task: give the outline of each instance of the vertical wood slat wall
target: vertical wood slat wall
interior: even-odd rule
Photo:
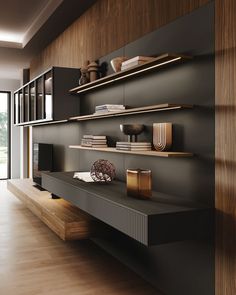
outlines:
[[[215,172],[216,180],[215,198],[216,214],[216,295],[232,295],[236,294],[236,181],[236,87],[236,0],[216,0],[216,10],[215,23],[216,37],[215,48],[216,52],[215,75],[216,121],[216,129],[215,133],[216,139],[216,168]]]
[[[93,6],[69,27],[38,56],[32,60],[30,68],[31,79],[53,65],[56,66],[79,67],[83,64],[85,60],[95,60],[150,32],[207,3],[210,0],[179,0],[177,1],[169,0],[98,0]]]
[[[234,81],[236,77],[236,17],[236,0],[215,0],[216,4],[216,133],[216,206],[217,210],[216,223],[216,295],[231,295],[236,294],[236,260],[235,256],[236,238],[236,189],[235,184],[236,138],[235,134],[236,126],[235,114],[236,104],[236,87]],[[31,61],[31,78],[53,65],[73,67],[80,67],[85,60],[94,60],[115,50],[155,29],[164,25],[183,15],[187,14],[210,1],[211,0],[180,0],[176,1],[170,0],[100,0],[76,21],[38,56]]]

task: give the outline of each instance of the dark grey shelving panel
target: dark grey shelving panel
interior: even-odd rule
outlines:
[[[63,186],[65,197],[106,222],[114,227],[98,235],[93,241],[161,290],[166,294],[197,295],[214,295],[214,220],[212,212],[214,207],[215,163],[214,145],[215,113],[214,106],[215,100],[214,57],[214,1],[172,22],[99,59],[99,64],[106,63],[108,68],[107,75],[113,74],[109,61],[118,56],[126,55],[130,57],[140,55],[149,56],[169,52],[184,53],[195,57],[185,62],[178,62],[122,80],[71,96],[76,97],[80,105],[79,120],[84,115],[93,114],[95,106],[108,103],[121,104],[135,108],[157,105],[165,103],[195,105],[193,110],[148,112],[95,119],[91,115],[79,123],[71,121],[61,124],[34,127],[33,137],[35,142],[54,143],[54,171],[89,171],[96,160],[105,158],[114,164],[116,168],[117,179],[125,182],[125,171],[129,168],[144,168],[152,170],[153,189],[167,195],[158,194],[160,200],[155,202],[155,210],[162,210],[163,213],[148,215],[143,211],[133,209],[134,204],[141,204],[145,207],[148,202],[131,199],[126,196],[124,183],[120,183],[120,190],[123,186],[123,194],[119,197],[128,202],[121,206],[117,200],[112,201],[106,196],[115,197],[113,191],[117,188],[116,183],[108,185],[105,198],[99,191],[104,189],[98,185],[99,192],[92,193],[89,187],[83,190],[70,182],[47,177],[48,187],[58,192]],[[68,148],[68,145],[79,145],[83,134],[107,134],[112,147],[115,141],[127,138],[120,133],[119,124],[142,123],[148,126],[140,136],[140,141],[152,141],[152,123],[172,122],[174,126],[173,151],[190,151],[197,155],[191,158],[169,159],[122,154],[84,151],[77,152]],[[146,244],[156,246],[148,247],[134,239],[135,223],[139,231],[143,230],[136,222],[130,221],[134,215],[140,220],[142,215],[146,234]],[[179,197],[187,201],[200,203],[213,209],[202,209],[192,203],[180,205]],[[164,213],[163,205],[171,205],[172,211]],[[206,240],[198,240],[199,234],[206,234]],[[192,237],[192,241],[184,240]],[[102,207],[105,202],[107,208]],[[200,283],[196,285],[196,278]],[[212,227],[207,226],[211,223]]]
[[[126,195],[126,187],[125,183],[115,181],[109,184],[90,183],[86,183],[73,178],[73,172],[53,172],[51,173],[43,173],[42,178],[42,186],[50,192],[67,200],[81,209],[118,230],[132,238],[147,246],[200,237],[207,231],[212,215],[212,210],[195,204],[182,202],[176,203],[174,197],[153,191],[153,197],[149,200],[140,200],[131,198]]]

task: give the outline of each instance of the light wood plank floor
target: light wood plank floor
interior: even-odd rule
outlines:
[[[130,295],[157,295],[160,294],[139,277],[123,265],[90,241],[63,242],[35,216],[17,199],[7,190],[5,181],[0,181],[0,295],[36,295],[40,294],[51,295]]]

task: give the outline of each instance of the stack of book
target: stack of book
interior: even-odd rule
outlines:
[[[150,151],[151,149],[151,143],[149,142],[117,142],[116,145],[116,149],[119,150],[136,151]]]
[[[135,66],[140,65],[152,60],[153,58],[154,57],[141,56],[138,56],[134,57],[130,59],[123,62],[122,61],[121,70],[125,70]]]
[[[107,147],[107,140],[106,136],[102,135],[84,135],[81,142],[81,146],[88,147],[98,148],[103,147]]]
[[[124,105],[112,104],[103,104],[105,105],[100,105],[95,107],[95,114],[101,114],[111,112],[118,112],[125,109],[125,106]]]

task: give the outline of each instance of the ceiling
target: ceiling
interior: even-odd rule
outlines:
[[[42,50],[61,33],[75,20],[89,8],[96,0],[33,0],[0,0],[0,79],[22,79],[22,68],[29,68],[30,60]]]

